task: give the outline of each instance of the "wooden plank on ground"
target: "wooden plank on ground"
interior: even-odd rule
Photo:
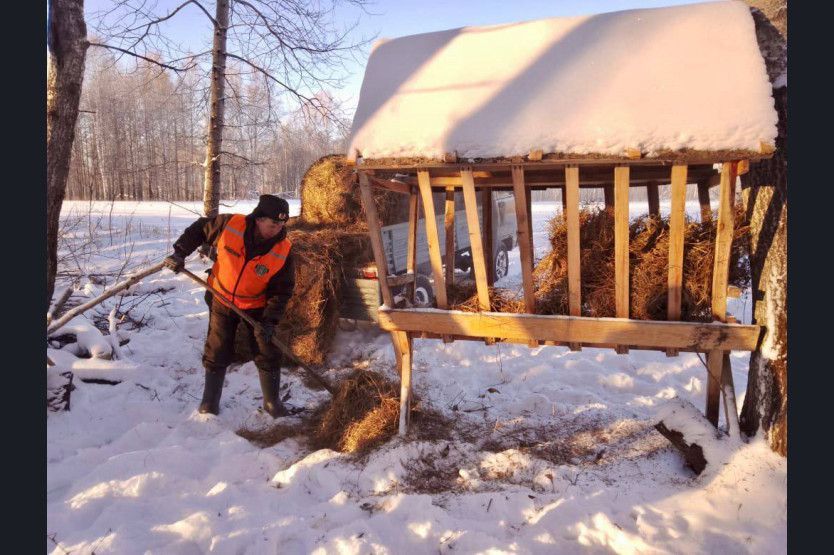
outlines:
[[[454,187],[447,187],[445,199],[445,216],[444,220],[445,232],[445,272],[446,284],[451,285],[454,281],[455,255],[455,191]]]
[[[633,345],[637,347],[676,348],[683,350],[705,352],[716,349],[725,350],[755,350],[758,340],[760,326],[737,324],[653,321],[547,315],[427,310],[384,309],[379,311],[381,329],[388,331],[394,330],[480,337],[512,338],[528,342],[532,340],[603,344]]]
[[[733,204],[736,176],[736,166],[735,162],[723,163],[721,174],[718,220],[715,242],[715,253],[712,284],[712,311],[714,320],[726,321],[727,295],[728,278],[733,234]]]
[[[480,311],[490,311],[490,305],[487,276],[480,224],[478,214],[476,193],[471,169],[462,169],[461,174],[463,186],[463,196],[466,215],[471,253],[471,258],[475,279]]]
[[[387,283],[388,269],[387,261],[384,252],[381,234],[381,229],[377,212],[376,205],[373,198],[367,175],[363,172],[359,172],[359,180],[362,203],[365,210],[374,257],[377,268],[377,273],[383,297],[383,301],[386,306],[390,307],[394,306],[391,290]]]
[[[687,172],[687,165],[674,165],[671,172],[671,205],[669,235],[669,244],[667,284],[667,320],[672,321],[680,320],[681,316],[682,283],[683,277],[683,259],[685,224],[685,203]],[[667,356],[677,356],[678,352],[673,349],[668,349]]]
[[[526,312],[531,314],[535,313],[535,286],[533,280],[532,240],[530,233],[529,217],[524,178],[524,171],[522,166],[512,166],[512,172],[517,220],[517,229],[525,304]]]
[[[648,199],[649,215],[660,217],[659,187],[657,183],[648,183],[646,186],[647,197]]]
[[[429,254],[434,280],[434,291],[438,309],[444,309],[448,308],[445,281],[442,266],[442,260],[440,252],[436,216],[429,179],[428,171],[421,169],[418,173],[418,183],[422,202]]]
[[[629,273],[630,269],[629,250],[629,166],[617,166],[614,170],[614,191],[615,213],[614,224],[615,246],[615,295],[616,317],[621,318],[629,318]],[[617,346],[616,351],[620,354],[627,354],[629,349],[625,346]]]

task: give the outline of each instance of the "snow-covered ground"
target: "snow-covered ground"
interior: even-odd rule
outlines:
[[[329,450],[311,452],[294,438],[262,450],[235,434],[237,428],[267,426],[269,418],[256,410],[261,397],[255,368],[250,362],[228,373],[219,417],[195,412],[202,390],[201,353],[208,321],[202,290],[185,277],[165,271],[145,280],[123,303],[143,328],[135,332],[122,323],[119,359],[81,358],[73,354],[113,345],[84,318],[78,318],[79,344],[47,349],[56,366],[47,370],[50,384],[59,385],[67,369],[75,374],[70,411],[47,414],[47,551],[53,553],[281,553],[592,552],[781,553],[787,550],[787,461],[771,453],[761,438],[739,446],[724,440],[707,470],[699,478],[683,466],[681,457],[652,427],[667,401],[678,397],[703,408],[707,371],[694,354],[668,358],[662,353],[633,351],[627,357],[596,348],[573,353],[565,348],[415,340],[414,386],[418,394],[468,432],[468,441],[412,442],[392,441],[360,464]],[[99,275],[111,285],[122,266],[128,271],[162,259],[175,238],[197,216],[199,202],[175,206],[164,203],[93,203],[66,202],[63,213],[72,237],[62,245],[63,271]],[[331,378],[358,364],[395,377],[390,339],[370,328],[338,334],[329,364]],[[313,407],[327,395],[306,389],[295,372],[283,372],[289,405]],[[546,251],[546,219],[560,208],[558,202],[533,204],[534,241],[538,257]],[[731,355],[739,407],[746,391],[748,355],[739,351]],[[428,469],[449,479],[450,491],[435,493],[418,478]],[[749,322],[749,300],[732,300],[731,311]],[[516,250],[507,279],[497,285],[517,286],[519,273]],[[82,377],[121,381],[116,386],[81,382]],[[91,297],[102,290],[101,283],[80,283]],[[248,212],[255,202],[241,203],[222,210]],[[478,449],[475,441],[492,437],[490,450]],[[195,258],[188,266],[195,270],[206,267]],[[99,311],[105,317],[118,297]],[[697,203],[687,209],[697,216]]]

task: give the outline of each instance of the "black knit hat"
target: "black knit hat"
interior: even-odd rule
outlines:
[[[279,197],[268,194],[264,194],[259,197],[259,202],[252,213],[255,217],[267,217],[275,220],[286,221],[289,216],[289,206],[287,201]]]

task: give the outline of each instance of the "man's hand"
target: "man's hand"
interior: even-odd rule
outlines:
[[[164,267],[165,267],[171,270],[176,274],[184,268],[184,257],[175,253],[170,255],[164,259]]]
[[[275,333],[276,328],[276,324],[272,322],[262,322],[260,326],[260,336],[263,341],[268,344],[271,343],[272,338]]]

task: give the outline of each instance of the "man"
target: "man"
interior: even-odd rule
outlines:
[[[246,325],[247,339],[253,352],[263,396],[263,409],[274,418],[288,414],[279,397],[281,355],[270,342],[294,289],[294,266],[285,224],[288,219],[289,207],[287,200],[266,194],[260,196],[258,204],[251,214],[222,214],[212,218],[200,218],[188,227],[174,245],[174,253],[165,259],[165,266],[178,273],[184,266],[184,259],[203,243],[216,244],[217,258],[207,280],[218,293],[211,301],[209,324],[202,362],[205,368],[205,388],[198,412],[217,414],[227,367],[233,358],[235,334],[240,318],[228,306],[234,305],[260,322],[263,331],[258,335]]]

